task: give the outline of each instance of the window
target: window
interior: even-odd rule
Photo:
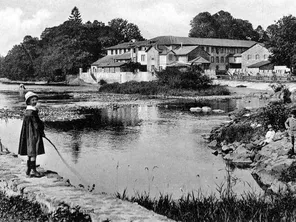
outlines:
[[[223,62],[224,64],[224,57],[222,56],[220,60],[222,64]]]
[[[259,60],[260,58],[259,54],[256,54],[256,60]]]
[[[154,60],[154,57],[152,57],[151,60]]]
[[[216,63],[219,63],[219,57],[217,55],[216,59]]]
[[[209,47],[207,45],[206,50],[208,53],[209,51]]]
[[[269,57],[265,54],[264,57],[265,60]]]
[[[219,47],[216,47],[216,53],[219,54]]]
[[[220,48],[220,52],[223,53],[224,53],[224,48],[222,48],[224,47]]]
[[[212,55],[211,59],[211,63],[214,63],[214,57]]]
[[[248,55],[247,58],[249,61],[251,59],[251,55]]]
[[[211,52],[214,53],[214,47],[212,45],[211,50]]]
[[[141,55],[141,61],[144,62],[145,60],[145,55]]]
[[[113,50],[111,50],[111,55],[113,55]]]
[[[173,55],[171,54],[170,53],[168,58],[170,62],[171,61],[173,60]]]
[[[133,48],[133,53],[136,53],[136,48]]]

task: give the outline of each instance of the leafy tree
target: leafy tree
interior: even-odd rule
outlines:
[[[189,33],[189,37],[200,37],[202,38],[207,37],[209,38],[216,37],[215,19],[214,21],[214,19],[209,12],[203,12],[201,13],[200,13],[191,20],[190,25],[191,25],[191,29]]]
[[[296,17],[289,15],[290,16],[285,16],[279,20],[275,24],[269,25],[266,32],[269,38],[266,44],[269,48],[272,53],[271,61],[279,65],[285,65],[292,68],[295,72],[296,66]]]
[[[3,69],[4,61],[5,57],[1,56],[0,57],[0,77],[3,77],[4,75]]]
[[[255,30],[258,34],[259,37],[258,42],[262,42],[263,43],[267,41],[268,41],[269,37],[268,36],[267,31],[264,30],[260,24]]]
[[[115,31],[116,37],[120,42],[125,42],[134,39],[139,41],[144,40],[138,27],[138,26],[132,23],[129,23],[128,21],[121,18],[115,18],[117,19],[113,19],[107,24]]]
[[[80,13],[78,8],[75,6],[72,10],[68,20],[75,23],[80,24],[82,24],[82,21]]]
[[[200,13],[191,20],[190,25],[191,25],[191,29],[189,33],[190,37],[224,38],[233,39],[254,40],[258,40],[259,36],[257,32],[253,29],[252,25],[249,21],[240,19],[233,18],[233,16],[228,12],[220,11],[213,15],[208,12],[204,12]]]

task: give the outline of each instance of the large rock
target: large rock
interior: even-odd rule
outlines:
[[[208,147],[212,148],[216,148],[217,144],[217,142],[218,141],[215,140],[211,141],[208,145]]]
[[[255,153],[246,149],[246,148],[245,144],[240,144],[242,145],[238,146],[236,150],[232,153],[225,156],[224,155],[224,159],[229,161],[233,164],[239,167],[245,167],[249,166],[252,162],[252,160],[254,157]]]

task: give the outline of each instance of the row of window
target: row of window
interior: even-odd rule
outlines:
[[[224,53],[242,53],[244,50],[244,48],[235,48],[223,47],[203,46],[203,50],[204,50],[209,53],[211,52],[212,53],[217,53],[215,54]]]
[[[260,55],[258,54],[256,54],[254,58],[255,59],[258,60],[260,59]],[[248,61],[249,60],[253,59],[252,57],[253,56],[249,54],[247,57]],[[263,59],[266,60],[268,59],[268,55],[264,54],[266,55],[263,55]]]
[[[223,63],[228,62],[227,59],[227,57],[222,57],[224,56],[218,57],[220,56],[216,56],[216,61],[214,56],[211,57],[211,58],[211,63]]]

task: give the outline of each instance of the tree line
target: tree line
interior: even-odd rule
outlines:
[[[22,42],[11,49],[5,57],[0,57],[0,76],[15,80],[34,80],[63,81],[68,74],[77,74],[80,67],[86,69],[92,63],[106,54],[105,48],[134,39],[139,41],[144,39],[138,26],[121,18],[116,18],[109,21],[107,25],[96,20],[83,23],[78,7],[74,7],[67,21],[55,27],[46,28],[41,34],[40,38],[29,36],[25,36]],[[251,40],[263,43],[269,48],[272,53],[270,60],[276,64],[281,65],[286,65],[296,70],[296,17],[289,15],[282,18],[269,26],[265,30],[259,25],[255,30],[249,21],[235,18],[228,12],[220,11],[212,15],[208,12],[202,12],[195,16],[190,22],[191,28],[189,32],[189,37],[216,38]]]
[[[120,18],[112,19],[106,26],[104,23],[97,21],[82,23],[81,15],[77,7],[74,7],[67,21],[55,27],[47,28],[42,32],[40,38],[29,36],[25,36],[22,42],[11,49],[5,57],[0,57],[0,72],[2,77],[6,77],[13,80],[35,80],[58,81],[63,81],[68,74],[77,74],[80,67],[86,68],[99,58],[105,55],[105,48],[133,39],[140,40],[144,40],[137,25],[130,23],[126,20]]]

